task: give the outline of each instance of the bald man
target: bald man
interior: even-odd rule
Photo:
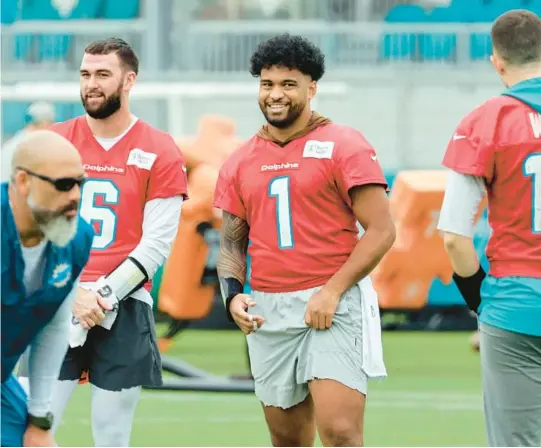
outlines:
[[[41,130],[30,133],[19,142],[13,156],[10,182],[1,184],[1,231],[2,259],[1,295],[2,306],[1,313],[2,364],[1,369],[1,446],[54,446],[51,430],[53,418],[50,412],[52,390],[68,347],[68,334],[72,300],[77,289],[79,275],[88,259],[94,234],[91,226],[78,216],[81,186],[85,178],[84,171],[79,153],[69,141],[54,132]],[[29,351],[29,368],[30,400],[12,373],[16,364],[27,347]]]

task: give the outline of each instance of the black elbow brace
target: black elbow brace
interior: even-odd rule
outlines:
[[[469,309],[477,313],[477,311],[481,302],[481,297],[480,293],[482,282],[486,276],[484,269],[480,266],[478,271],[470,277],[462,277],[455,273],[453,275],[453,279],[455,283],[466,303]]]
[[[223,285],[223,290],[224,303],[228,319],[232,322],[234,322],[233,318],[230,311],[230,304],[234,297],[238,295],[243,293],[243,287],[242,283],[238,280],[234,278],[229,277],[222,279]]]

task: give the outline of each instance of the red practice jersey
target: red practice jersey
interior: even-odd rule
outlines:
[[[92,282],[109,273],[125,260],[141,241],[145,204],[153,199],[180,196],[187,197],[187,184],[184,163],[180,150],[169,135],[140,120],[109,150],[105,150],[94,137],[84,115],[74,119],[53,125],[52,129],[72,142],[80,152],[88,179],[83,186],[81,198],[80,213],[83,218],[93,225],[95,232],[90,258],[81,276],[81,282]],[[150,289],[150,281],[145,288]]]
[[[293,140],[283,147],[271,141],[255,136],[231,155],[221,169],[214,197],[214,205],[247,221],[249,225],[251,268],[250,282],[252,289],[267,292],[287,292],[301,290],[323,285],[345,263],[358,241],[358,231],[348,192],[352,187],[368,184],[380,184],[386,187],[386,181],[374,150],[359,132],[351,128],[334,124],[328,124],[316,128],[307,135]]]
[[[464,118],[457,128],[448,146],[443,163],[447,167],[459,173],[483,177],[486,181],[488,200],[488,217],[492,232],[487,248],[487,257],[490,263],[490,274],[495,277],[516,276],[541,277],[541,115],[517,99],[507,96],[499,96],[489,100]]]

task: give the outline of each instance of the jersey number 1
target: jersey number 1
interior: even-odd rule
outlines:
[[[268,195],[272,198],[276,198],[276,218],[278,238],[278,245],[280,249],[288,249],[294,247],[290,200],[290,176],[279,176],[281,177],[276,177],[271,180],[268,187]]]
[[[526,158],[523,169],[524,175],[532,177],[533,186],[532,193],[532,230],[534,234],[541,234],[541,153],[535,153]]]
[[[108,248],[114,241],[116,236],[117,222],[117,214],[107,205],[115,205],[119,203],[120,192],[116,185],[110,180],[102,179],[90,179],[85,182],[82,189],[80,213],[82,218],[92,225],[95,222],[99,223],[99,230],[95,235],[93,240],[92,249],[97,250],[102,250]],[[96,199],[100,195],[103,199],[103,205],[96,205]]]

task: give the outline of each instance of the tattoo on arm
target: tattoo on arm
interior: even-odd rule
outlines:
[[[242,289],[246,279],[246,271],[247,267],[246,258],[248,243],[249,226],[245,220],[224,211],[222,218],[222,223],[220,247],[220,258],[217,267],[222,295],[224,302],[232,293],[242,293]]]

